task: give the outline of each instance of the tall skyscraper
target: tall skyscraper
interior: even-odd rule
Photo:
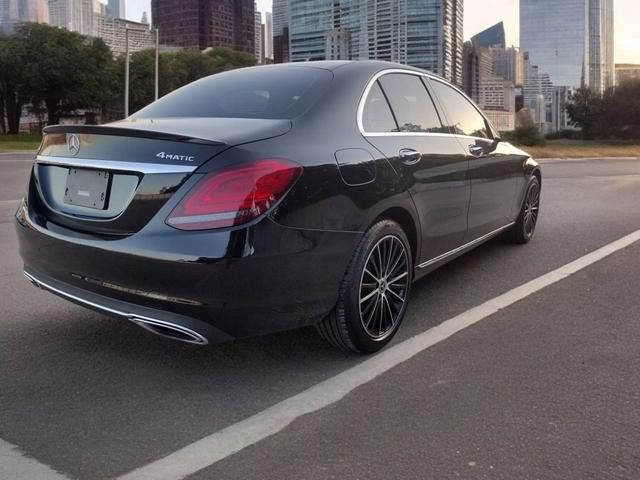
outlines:
[[[489,117],[495,127],[500,131],[507,131],[515,129],[515,116],[516,98],[514,81],[497,74],[494,53],[496,51],[505,52],[505,48],[490,48],[476,44],[473,40],[465,43],[463,58],[463,88],[467,93]]]
[[[190,48],[198,48],[203,49],[208,47],[223,46],[250,53],[255,53],[255,12],[253,0],[152,0],[152,19],[154,26],[159,29],[160,40],[161,44]]]
[[[129,49],[131,53],[146,49],[154,48],[155,44],[155,34],[150,29],[148,23],[136,22],[130,21],[125,19],[97,13],[94,17],[94,36],[102,38],[115,57],[125,54],[127,48],[126,41],[128,35]]]
[[[107,9],[107,14],[112,17],[117,18],[126,18],[125,4],[125,0],[108,0]]]
[[[265,12],[265,19],[264,26],[265,24],[264,47],[264,52],[265,58],[267,62],[273,59],[273,29],[272,12]]]
[[[493,73],[500,77],[513,82],[517,88],[523,86],[524,73],[523,58],[521,50],[515,47],[511,47],[509,48],[491,48],[493,67]]]
[[[0,0],[0,32],[7,32],[11,31],[14,25],[18,20],[18,15],[17,2],[14,0]]]
[[[546,133],[551,131],[553,95],[554,88],[551,77],[548,73],[542,71],[538,65],[534,65],[530,56],[529,52],[524,52],[523,56],[524,60],[524,82],[523,86],[524,106],[529,109],[534,123],[541,133]]]
[[[49,23],[49,9],[47,0],[0,0],[0,32],[4,31],[7,32],[11,31],[14,25],[21,22],[26,22]]]
[[[325,58],[325,34],[334,28],[333,23],[333,0],[289,0],[289,16],[290,50],[291,61],[321,60]]]
[[[80,33],[84,35],[92,35],[94,31],[94,7],[93,0],[49,0],[49,21],[51,25],[56,26]]]
[[[338,28],[330,31],[326,33],[325,54],[326,60],[349,60],[350,42],[350,30]]]
[[[614,36],[614,23],[613,0],[589,0],[589,85],[591,89],[602,92],[609,88],[615,86]]]
[[[291,61],[323,59],[331,56],[326,50],[327,46],[336,47],[347,37],[349,38],[349,59],[374,59],[392,61],[428,69],[460,85],[462,80],[463,26],[463,0],[289,0]],[[333,31],[329,39],[326,35]]]
[[[582,86],[590,87],[600,92],[614,84],[613,43],[613,0],[520,0],[520,48],[530,53],[531,62],[549,74],[554,84],[576,88]]]
[[[489,78],[492,74],[493,69],[491,52],[488,48],[478,45],[471,41],[464,43],[463,58],[463,79],[462,86],[466,93],[477,103],[479,103],[481,94],[481,86],[484,79]]]
[[[493,26],[473,36],[470,40],[475,44],[484,47],[493,47],[506,48],[505,31],[503,22],[499,22]]]
[[[261,31],[262,21],[262,15],[257,6],[257,2],[254,2],[254,43],[254,53],[259,64],[262,62],[262,35]]]
[[[281,63],[289,61],[289,0],[273,0],[272,8],[273,28],[273,51],[274,63]]]
[[[283,28],[288,27],[288,8],[289,0],[273,0],[272,5],[273,34],[274,38],[275,37],[283,34]]]

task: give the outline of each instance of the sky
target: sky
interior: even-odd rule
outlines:
[[[465,0],[464,35],[466,39],[501,20],[505,22],[508,43],[517,46],[519,42],[518,0]],[[637,24],[640,17],[640,2],[636,0],[614,0],[615,20],[615,57],[616,63],[635,63],[640,64],[640,29]],[[132,20],[139,21],[143,11],[147,11],[150,16],[150,0],[126,0],[127,17]],[[258,9],[262,11],[271,11],[272,0],[257,0]]]

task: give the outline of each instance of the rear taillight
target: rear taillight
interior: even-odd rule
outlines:
[[[263,214],[278,202],[300,176],[302,169],[301,165],[285,160],[261,160],[217,172],[208,174],[193,187],[174,209],[166,220],[167,224],[180,230],[198,230],[229,227],[246,223]]]

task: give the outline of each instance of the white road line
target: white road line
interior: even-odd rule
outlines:
[[[351,368],[259,413],[199,440],[167,456],[122,476],[117,480],[175,480],[184,478],[281,431],[299,417],[319,410],[340,400],[357,387],[371,381],[385,372],[460,331],[549,286],[640,240],[640,230],[633,233],[544,275],[526,283],[444,322],[428,331],[406,340]]]
[[[26,456],[18,450],[15,446],[0,439],[0,479],[13,480],[69,480],[67,477],[36,461]]]

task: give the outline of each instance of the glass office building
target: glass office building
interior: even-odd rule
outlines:
[[[328,58],[325,45],[334,44],[326,39],[337,38],[337,31],[343,36],[348,31],[350,59],[375,59],[402,63],[430,70],[460,85],[462,80],[463,18],[463,0],[289,0],[289,15],[290,53],[292,62]]]
[[[549,74],[554,84],[572,87],[587,86],[601,92],[613,84],[613,0],[520,0],[520,45],[522,50],[530,53],[531,62]]]
[[[325,33],[333,29],[333,0],[289,0],[289,13],[290,57],[293,62],[300,61],[321,60],[325,59]]]
[[[597,91],[603,91],[615,85],[614,38],[614,27],[613,0],[589,0],[589,87]]]
[[[273,55],[275,63],[289,62],[289,0],[273,0],[272,6],[273,20]]]
[[[489,47],[506,48],[506,35],[503,21],[475,35],[471,39],[472,43],[484,47]]]

